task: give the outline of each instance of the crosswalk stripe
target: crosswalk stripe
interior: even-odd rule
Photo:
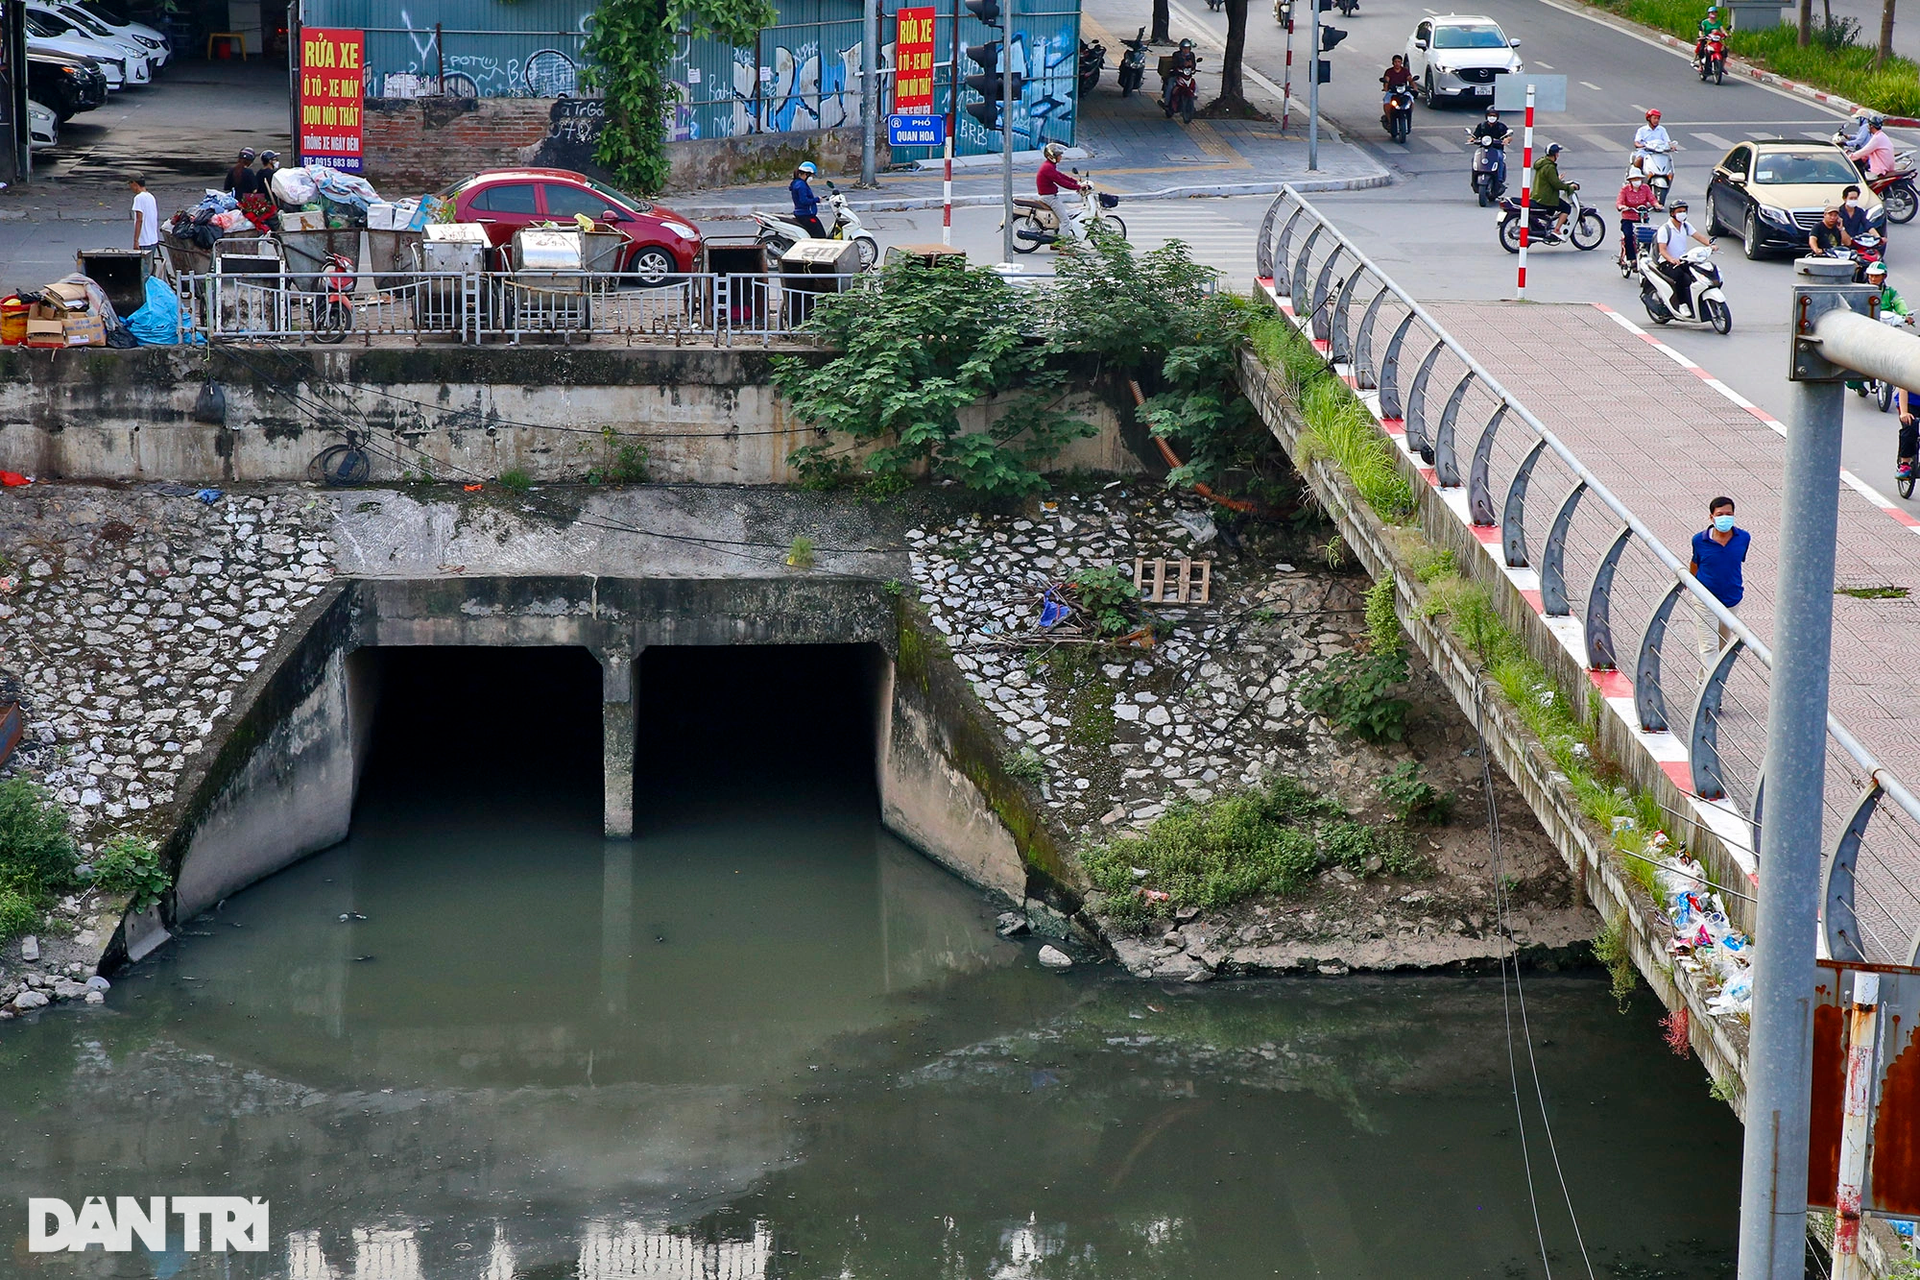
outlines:
[[[1449,154],[1455,153],[1460,149],[1456,144],[1446,139],[1426,134],[1422,134],[1419,141],[1436,151]]]
[[[1830,139],[1832,135],[1830,132],[1824,131],[1807,130],[1803,132],[1802,136],[1819,141],[1826,141]]]
[[[1713,133],[1701,132],[1694,132],[1691,136],[1710,145],[1724,149],[1730,148],[1733,144],[1730,140]]]
[[[1597,150],[1616,153],[1622,153],[1630,149],[1625,145],[1595,134],[1579,134],[1578,137],[1589,146]]]

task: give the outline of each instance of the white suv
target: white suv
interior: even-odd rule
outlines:
[[[1521,41],[1507,38],[1495,20],[1487,16],[1443,15],[1420,21],[1406,47],[1406,63],[1429,107],[1446,98],[1471,103],[1478,98],[1493,98],[1496,75],[1520,73],[1523,63],[1515,52]]]

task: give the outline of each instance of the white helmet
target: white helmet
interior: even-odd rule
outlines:
[[[1050,161],[1057,162],[1065,155],[1065,147],[1057,142],[1049,142],[1043,149],[1044,158]]]

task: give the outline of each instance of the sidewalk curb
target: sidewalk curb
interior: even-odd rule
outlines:
[[[1859,104],[1841,96],[1760,68],[1740,58],[1730,56],[1726,62],[1729,73],[1788,92],[1795,96],[1851,114],[1864,109]],[[1694,46],[1671,34],[1612,14],[1576,0],[1564,4],[1553,0],[1541,0],[1550,6],[1581,16],[1624,33],[1651,39],[1691,57]],[[1920,119],[1888,115],[1886,120],[1889,127],[1920,128]]]
[[[1141,192],[1115,192],[1124,203],[1170,201],[1179,199],[1278,194],[1287,185],[1306,194],[1353,191],[1392,185],[1393,177],[1384,167],[1376,166],[1377,173],[1349,178],[1304,179],[1176,186]],[[849,200],[849,207],[858,212],[899,212],[941,208],[944,202],[939,196]],[[686,217],[712,220],[745,218],[757,211],[768,211],[769,204],[720,204],[702,205],[675,203],[674,209]],[[955,208],[999,206],[1004,198],[999,194],[987,195],[956,195],[951,202]]]

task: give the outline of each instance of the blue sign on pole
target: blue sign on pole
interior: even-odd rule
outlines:
[[[890,146],[902,147],[943,145],[945,140],[945,116],[930,114],[891,114],[888,118],[888,134]]]

